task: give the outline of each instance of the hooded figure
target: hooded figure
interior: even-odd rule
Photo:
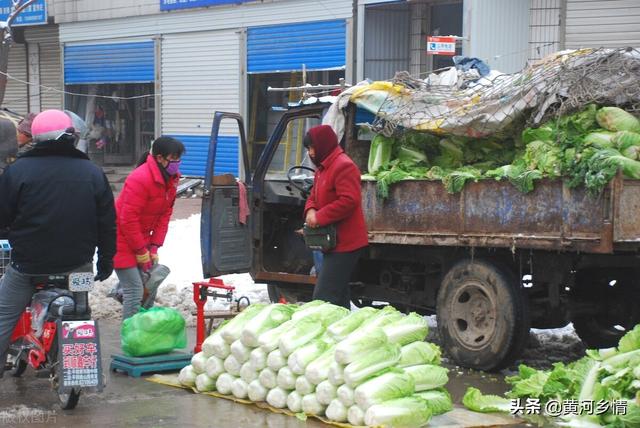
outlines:
[[[316,166],[320,166],[322,163],[339,145],[337,137],[335,133],[331,127],[326,125],[322,125],[310,129],[306,135],[303,144],[307,149],[311,149],[310,156],[311,160]]]
[[[313,187],[305,206],[305,222],[310,227],[323,227],[331,225],[336,226],[336,247],[330,251],[326,252],[314,291],[313,298],[350,308],[350,297],[349,280],[364,249],[368,244],[368,236],[362,208],[361,175],[359,169],[339,145],[336,134],[330,126],[322,125],[310,129],[305,137],[304,144],[309,151],[310,158],[317,167]]]
[[[9,119],[0,119],[0,173],[1,175],[7,165],[11,164],[17,156],[18,150],[18,145],[15,126]]]
[[[34,113],[30,113],[18,123],[17,130],[17,142],[19,147],[18,154],[22,154],[33,148],[34,145],[31,127],[32,127],[32,123],[37,114]]]

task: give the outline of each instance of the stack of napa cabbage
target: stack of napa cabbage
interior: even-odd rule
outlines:
[[[404,315],[389,306],[381,310],[366,308],[351,312],[344,308],[319,301],[312,301],[301,306],[280,304],[250,306],[237,316],[217,329],[202,345],[202,351],[193,357],[192,364],[181,371],[179,378],[181,383],[202,392],[216,391],[221,394],[258,402],[265,401],[272,407],[308,415],[321,416],[337,422],[348,422],[353,425],[400,426],[423,426],[434,415],[445,413],[452,408],[451,398],[444,387],[448,380],[448,370],[440,366],[440,348],[424,341],[428,332],[426,320],[416,313]]]

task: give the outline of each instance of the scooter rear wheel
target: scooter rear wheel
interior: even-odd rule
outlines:
[[[10,372],[11,376],[16,377],[21,377],[22,375],[25,371],[27,367],[27,363],[24,359],[20,358],[14,362]]]
[[[77,405],[81,394],[81,390],[72,389],[69,393],[58,393],[58,398],[60,405],[63,410],[70,410],[74,409]]]
[[[54,367],[58,366],[55,373],[53,386],[57,395],[59,404],[63,410],[71,410],[77,406],[82,390],[73,388],[67,394],[57,391],[60,373],[60,367],[58,364],[58,339],[56,335],[49,352],[48,358],[50,365]]]

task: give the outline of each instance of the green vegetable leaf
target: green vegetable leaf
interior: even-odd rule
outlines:
[[[431,365],[418,365],[416,366],[407,367],[403,370],[412,377],[415,383],[415,391],[418,392],[438,388],[444,386],[448,381],[448,369],[439,366]]]
[[[426,425],[431,418],[432,412],[426,401],[418,396],[412,396],[386,401],[383,403],[373,405],[365,412],[365,422],[367,426],[404,427],[418,427]]]
[[[623,353],[634,351],[640,349],[640,324],[637,324],[635,328],[626,333],[620,340],[618,346],[618,352]]]
[[[416,365],[429,364],[439,365],[441,362],[441,350],[437,345],[425,342],[414,342],[401,347],[401,356],[397,367],[407,367]]]
[[[388,165],[391,159],[394,141],[394,139],[378,134],[372,139],[369,156],[368,165],[368,171],[370,174],[374,174]]]
[[[524,144],[528,144],[532,142],[537,140],[542,141],[555,141],[557,134],[555,124],[551,123],[547,123],[537,128],[526,128],[522,133],[522,140]]]
[[[510,400],[494,395],[483,395],[477,388],[469,387],[467,390],[463,398],[463,402],[464,406],[473,411],[484,413],[497,412],[511,412],[512,407]]]
[[[597,112],[596,117],[598,124],[609,131],[631,131],[636,132],[640,131],[640,121],[634,116],[618,107],[603,107]]]
[[[476,182],[482,177],[482,173],[478,170],[474,168],[470,167],[464,167],[457,170],[455,170],[446,175],[442,180],[445,187],[448,193],[456,193],[460,192],[463,188],[467,181],[472,181]]]
[[[440,415],[448,412],[453,410],[453,405],[451,397],[447,390],[444,388],[438,388],[432,390],[417,392],[415,395],[425,400],[426,401],[434,416]]]

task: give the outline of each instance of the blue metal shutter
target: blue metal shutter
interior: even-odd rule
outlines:
[[[186,149],[186,154],[182,157],[181,172],[184,176],[204,177],[208,154],[208,149],[210,142],[210,136],[182,135],[171,135],[182,141]],[[226,173],[232,174],[237,177],[239,164],[239,141],[238,137],[232,136],[219,136],[218,144],[215,163],[215,174],[220,175]]]
[[[248,73],[255,73],[300,71],[304,63],[308,70],[342,69],[346,67],[346,22],[342,20],[337,20],[261,27],[253,27],[248,30],[247,48]]]
[[[146,83],[155,81],[154,64],[154,41],[149,41],[140,42],[71,46],[64,46],[64,62],[65,84],[89,84],[112,83]]]

